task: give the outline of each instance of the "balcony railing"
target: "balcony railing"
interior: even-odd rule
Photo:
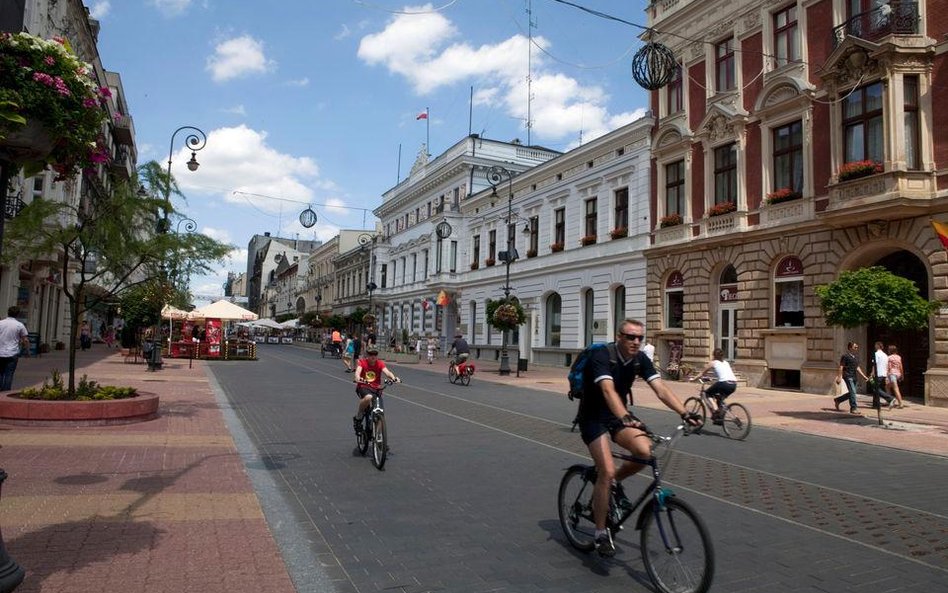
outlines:
[[[834,47],[839,45],[847,36],[857,37],[869,41],[876,41],[888,35],[914,35],[919,33],[920,18],[917,0],[892,0],[890,4],[886,4],[869,11],[858,14],[833,29],[834,37]]]

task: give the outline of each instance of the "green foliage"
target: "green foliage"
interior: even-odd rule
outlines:
[[[938,310],[941,304],[937,301],[929,301],[920,296],[914,282],[896,275],[879,266],[842,272],[837,280],[827,285],[816,286],[815,290],[828,325],[850,328],[872,323],[895,329],[921,329],[928,325],[931,315]]]
[[[102,386],[95,382],[88,379],[86,375],[82,376],[75,390],[75,394],[70,396],[64,384],[61,373],[54,369],[49,377],[40,388],[31,388],[22,390],[19,394],[19,398],[26,399],[54,401],[82,401],[127,399],[138,395],[137,391],[131,387]]]
[[[334,328],[341,330],[345,328],[347,324],[345,319],[342,315],[335,314],[330,317],[324,321],[326,327]]]
[[[311,327],[320,327],[321,321],[317,311],[312,310],[304,312],[300,319],[300,325]]]
[[[502,300],[495,301],[488,298],[486,305],[486,314],[491,326],[500,331],[511,331],[526,322],[526,316],[522,306],[517,298],[511,298],[509,302]]]

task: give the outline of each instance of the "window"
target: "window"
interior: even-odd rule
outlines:
[[[435,269],[435,273],[441,273],[442,269],[443,255],[443,241],[439,239],[436,243],[436,251],[435,258],[436,256]]]
[[[554,243],[556,244],[565,245],[565,208],[559,208],[554,211]]]
[[[460,188],[454,188],[453,192],[452,211],[460,211]]]
[[[843,113],[844,163],[866,160],[883,162],[883,87],[880,81],[856,90],[845,98],[842,105]]]
[[[616,190],[614,194],[615,198],[614,206],[615,224],[614,228],[628,228],[628,188],[623,188]]]
[[[802,122],[798,120],[789,124],[773,129],[773,190],[788,188],[795,192],[801,192],[803,184],[803,151]]]
[[[584,228],[585,232],[585,236],[597,236],[597,198],[593,198],[585,201],[585,223]]]
[[[683,68],[680,62],[677,66],[677,71],[672,80],[666,87],[666,115],[671,115],[682,111],[683,107]]]
[[[561,300],[560,294],[554,293],[547,298],[546,305],[546,326],[547,346],[552,347],[559,347],[561,344]]]
[[[588,289],[583,292],[583,311],[584,347],[592,344],[594,337],[594,290]]]
[[[626,290],[624,285],[616,286],[614,293],[613,316],[613,323],[614,333],[617,333],[626,316]]]
[[[426,248],[423,252],[424,258],[423,279],[426,279],[428,275],[429,265],[429,252]]]
[[[456,240],[452,240],[450,243],[449,260],[449,271],[454,274],[457,270],[457,252],[458,254],[457,246],[458,244]]]
[[[714,180],[715,184],[714,195],[714,204],[720,204],[728,202],[737,203],[737,157],[736,142],[714,149]]]
[[[529,244],[528,249],[535,254],[538,252],[538,240],[539,216],[534,216],[529,219],[529,227],[530,231],[529,236]]]
[[[684,164],[684,160],[680,160],[665,166],[665,215],[674,214],[684,215],[684,210],[685,198],[684,193],[685,187]]]
[[[796,12],[796,5],[792,5],[773,14],[774,42],[774,49],[777,68],[791,62],[798,61],[800,57],[799,43],[797,39],[797,30],[798,26]]]
[[[417,281],[417,265],[418,259],[417,254],[412,254],[412,282]]]
[[[802,327],[804,323],[803,290],[803,268],[802,263],[797,257],[789,256],[784,258],[778,263],[774,277],[774,325],[778,327]]]
[[[665,289],[665,328],[683,328],[684,304],[683,276],[680,272],[676,271],[669,276],[666,282]]]
[[[489,230],[488,260],[495,260],[496,256],[496,230]]]
[[[720,92],[732,90],[736,87],[735,76],[735,62],[734,41],[732,37],[719,43],[715,47],[715,64],[716,84],[715,88],[716,92]]]
[[[903,80],[904,100],[904,126],[906,167],[911,170],[921,170],[920,145],[919,90],[919,78],[915,76],[905,76]]]
[[[392,286],[396,286],[395,285],[397,281],[397,263],[396,261],[392,261]]]
[[[476,325],[477,319],[477,302],[472,300],[469,304],[469,327],[471,328],[470,333],[470,342],[473,346],[477,341],[478,333],[478,326]]]
[[[478,264],[480,259],[480,235],[475,235],[473,238],[473,244],[472,251],[473,253],[472,264]]]

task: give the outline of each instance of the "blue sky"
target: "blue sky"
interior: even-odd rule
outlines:
[[[426,123],[415,118],[428,107],[430,111],[430,154],[439,154],[472,131],[493,139],[527,141],[527,73],[532,72],[531,143],[565,151],[643,115],[648,98],[630,77],[631,58],[640,45],[637,28],[594,16],[553,0],[532,0],[533,50],[528,70],[528,0],[439,0],[426,4],[407,4],[392,0],[84,0],[100,23],[99,50],[104,67],[120,73],[136,130],[140,161],[167,162],[172,132],[184,125],[197,126],[208,134],[208,145],[196,155],[202,166],[194,174],[186,169],[185,133],[176,136],[172,170],[185,195],[175,206],[197,222],[198,230],[236,247],[217,275],[192,278],[193,293],[220,296],[227,271],[245,271],[247,242],[254,233],[327,240],[341,228],[371,228],[383,193],[405,177],[426,139]],[[646,0],[578,0],[579,4],[644,26]],[[311,230],[301,226],[297,216],[310,204],[320,220]],[[469,119],[472,86],[474,94],[473,116]]]

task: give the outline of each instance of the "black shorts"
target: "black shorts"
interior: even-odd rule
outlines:
[[[377,394],[378,390],[366,384],[361,384],[361,383],[357,385],[355,392],[358,398],[361,399],[368,395],[372,395]]]
[[[608,432],[613,441],[615,441],[616,434],[627,427],[622,420],[607,412],[597,417],[580,417],[578,423],[582,440],[587,446],[604,434]],[[638,420],[633,414],[633,419]]]

